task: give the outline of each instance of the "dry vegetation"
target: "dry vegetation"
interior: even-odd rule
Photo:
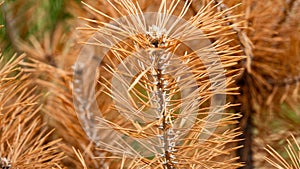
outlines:
[[[209,168],[257,168],[300,169],[299,145],[300,133],[299,89],[300,73],[300,0],[197,0],[85,0],[81,2],[77,0],[7,0],[1,4],[1,38],[0,47],[2,52],[0,62],[0,169],[21,168],[83,168],[87,169],[110,168]],[[86,59],[80,60],[83,65],[78,64],[78,56],[87,55],[95,48],[99,49],[93,55],[93,60]],[[158,31],[151,25],[146,25],[143,21],[151,22],[151,16],[158,20]],[[132,15],[135,20],[123,20],[123,24],[119,24],[117,18]],[[179,31],[168,36],[164,34],[172,25]],[[178,23],[170,18],[166,19],[170,14],[182,19]],[[98,32],[103,36],[93,41],[89,39]],[[144,18],[140,15],[147,12],[160,12],[164,15],[145,14]],[[85,103],[95,98],[97,105]],[[208,56],[206,60],[198,59],[198,55]],[[176,54],[171,56],[157,49]],[[115,45],[106,45],[120,40],[123,39]],[[107,53],[102,57],[102,52],[108,49]],[[190,41],[194,42],[191,47],[187,45]],[[98,60],[102,60],[101,65],[96,65]],[[186,23],[185,30],[179,28]],[[226,96],[226,102],[219,101]],[[88,69],[94,66],[98,67],[94,70]],[[101,114],[94,109],[101,110]]]

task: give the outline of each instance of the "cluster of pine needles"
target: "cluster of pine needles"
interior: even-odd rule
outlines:
[[[226,169],[233,168],[257,168],[300,169],[300,90],[300,0],[90,0],[79,1],[75,0],[7,0],[1,3],[0,36],[0,169],[65,168],[80,169],[121,168],[181,169],[188,168]]]

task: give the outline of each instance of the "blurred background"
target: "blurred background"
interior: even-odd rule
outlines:
[[[229,26],[237,23],[238,27],[232,26],[232,43],[240,46],[240,54],[246,57],[233,68],[242,70],[236,74],[234,86],[239,87],[239,95],[229,97],[229,102],[241,104],[229,110],[234,113],[239,113],[243,115],[236,126],[244,133],[238,137],[243,139],[236,144],[244,146],[236,151],[235,155],[240,157],[245,166],[240,168],[275,168],[265,160],[266,156],[272,159],[265,149],[268,144],[275,149],[288,163],[292,162],[285,148],[288,144],[285,139],[290,139],[294,134],[296,142],[300,143],[300,106],[299,102],[300,60],[300,0],[225,0],[221,1],[193,0],[186,18],[192,17],[204,4],[217,5],[212,11],[217,12],[231,10],[230,14],[219,17],[239,16],[227,23]],[[20,57],[19,63],[25,73],[30,73],[29,82],[26,86],[35,90],[30,94],[39,97],[33,101],[40,106],[31,109],[37,109],[41,127],[37,132],[54,130],[43,144],[62,138],[58,145],[60,149],[67,157],[54,161],[63,168],[83,168],[76,152],[81,152],[88,168],[98,168],[103,161],[93,158],[98,155],[94,153],[95,146],[89,141],[81,127],[72,104],[72,66],[76,60],[81,47],[81,43],[87,40],[94,31],[79,29],[88,25],[97,27],[98,22],[88,22],[85,18],[105,22],[110,20],[89,9],[78,0],[5,0],[1,6],[0,24],[4,26],[0,30],[0,46],[2,54],[2,66],[10,60]],[[115,18],[120,15],[109,5],[108,1],[96,0],[83,1],[98,10]],[[139,0],[142,11],[152,11],[158,8],[161,1],[155,0]],[[296,144],[292,142],[295,152],[299,151]],[[185,0],[181,0],[179,6],[184,6]],[[4,153],[0,151],[0,156],[4,157]]]

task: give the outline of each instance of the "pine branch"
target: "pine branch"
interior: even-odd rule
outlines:
[[[0,140],[0,155],[1,159],[0,163],[2,168],[22,168],[26,169],[33,168],[55,168],[63,157],[63,153],[60,152],[57,143],[61,140],[56,140],[48,143],[48,138],[51,133],[45,129],[38,114],[40,110],[40,106],[37,105],[37,101],[39,96],[34,94],[34,88],[30,90],[30,74],[24,74],[20,68],[19,62],[24,59],[24,55],[17,58],[15,54],[7,63],[3,63],[2,56],[0,62],[1,67],[0,72],[0,105],[1,109],[0,120],[0,131],[1,135]]]
[[[222,94],[235,93],[236,89],[227,87],[232,83],[232,77],[225,73],[228,77],[222,82],[221,78],[222,71],[217,67],[217,63],[222,63],[223,68],[228,68],[234,65],[244,57],[238,54],[237,46],[229,46],[226,36],[231,34],[232,27],[225,24],[228,20],[221,17],[226,11],[213,13],[215,6],[203,6],[194,17],[190,18],[187,23],[180,21],[190,9],[190,1],[186,2],[182,8],[177,4],[181,1],[168,2],[164,0],[157,9],[163,15],[152,18],[157,21],[150,25],[144,23],[150,19],[140,9],[139,5],[127,0],[122,0],[115,3],[109,3],[117,13],[131,15],[130,19],[124,17],[124,23],[98,10],[92,6],[84,3],[92,12],[110,20],[114,24],[88,19],[84,19],[92,24],[99,23],[99,27],[80,28],[84,31],[99,31],[93,39],[85,44],[92,47],[85,51],[92,54],[90,58],[79,60],[75,66],[75,80],[74,87],[77,110],[83,123],[83,127],[91,138],[100,149],[109,152],[102,159],[111,158],[118,159],[122,161],[131,160],[126,166],[152,167],[169,168],[203,167],[218,168],[237,167],[241,165],[235,162],[236,158],[226,158],[221,161],[216,160],[226,154],[230,154],[235,148],[225,148],[229,143],[236,142],[236,137],[240,134],[234,130],[223,131],[221,128],[234,123],[239,116],[238,114],[229,114],[222,112],[231,104],[219,105],[210,110],[209,102],[217,97],[222,98]],[[216,39],[211,45],[205,42],[193,51],[184,47],[184,42],[197,40],[206,37]],[[94,71],[89,69],[99,62],[99,59],[103,61],[100,66],[97,79],[98,83],[94,87]],[[92,100],[94,98],[93,91],[95,87],[100,90],[95,92],[99,107],[103,115],[95,114],[97,108]],[[101,53],[93,53],[93,46],[98,47],[102,53],[109,52],[101,59]],[[215,82],[210,82],[208,74],[218,75]],[[209,55],[210,57],[206,60],[199,59],[196,55]],[[174,11],[179,15],[177,20],[169,17]],[[110,135],[101,136],[100,131],[109,131]],[[120,39],[125,39],[115,45],[109,46]],[[198,30],[203,31],[204,35],[197,34]],[[213,47],[217,55],[210,52]],[[179,90],[183,90],[192,89],[183,93]],[[215,127],[219,133],[213,133]],[[213,135],[208,138],[204,135]],[[216,112],[215,116],[209,114]],[[222,118],[218,121],[216,116]],[[209,129],[204,128],[207,124]],[[120,135],[113,132],[118,131]],[[129,78],[133,81],[125,80]],[[226,88],[223,92],[222,87]]]

